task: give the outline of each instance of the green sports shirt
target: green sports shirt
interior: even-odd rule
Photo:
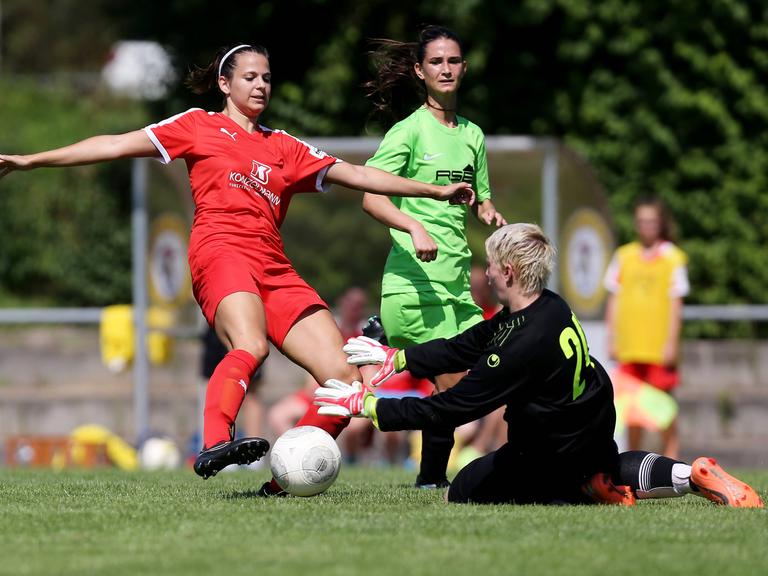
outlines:
[[[484,134],[479,127],[461,116],[457,116],[458,127],[450,128],[440,123],[426,107],[421,107],[409,116],[396,124],[388,131],[375,154],[365,164],[405,177],[429,183],[445,185],[462,181],[471,183],[479,202],[490,198],[490,191]],[[468,291],[471,255],[466,237],[468,206],[424,198],[391,197],[391,201],[404,213],[421,222],[438,246],[437,259],[431,262],[421,262],[416,256],[410,234],[391,228],[392,247],[385,266],[382,283],[382,295],[429,291],[446,295],[458,296]]]

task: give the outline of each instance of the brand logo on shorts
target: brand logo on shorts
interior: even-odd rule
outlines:
[[[487,362],[488,366],[492,368],[498,367],[500,364],[500,357],[496,354],[492,354],[488,356]]]

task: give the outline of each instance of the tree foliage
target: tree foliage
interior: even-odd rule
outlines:
[[[131,300],[130,186],[129,163],[125,161],[110,164],[72,168],[67,170],[41,169],[26,173],[15,173],[3,179],[0,185],[0,295],[16,300],[23,298],[60,305],[104,305]],[[146,123],[143,107],[102,97],[79,98],[63,84],[42,89],[36,84],[26,84],[17,80],[12,84],[0,81],[0,90],[5,96],[0,110],[0,150],[20,153],[61,146],[96,133],[115,133]]]

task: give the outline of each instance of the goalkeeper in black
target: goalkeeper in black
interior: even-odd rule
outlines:
[[[503,307],[495,316],[450,339],[438,339],[399,351],[364,337],[351,338],[344,349],[351,364],[382,364],[370,384],[375,387],[395,373],[408,369],[414,377],[427,378],[444,373],[468,372],[455,387],[426,398],[379,399],[366,388],[331,380],[315,391],[315,403],[321,405],[320,413],[369,417],[381,431],[453,427],[478,419],[505,405],[509,441],[501,448],[471,462],[456,475],[447,492],[448,501],[487,503],[600,503],[634,504],[636,497],[664,497],[696,492],[719,503],[737,506],[763,505],[753,489],[724,472],[711,458],[698,458],[692,466],[651,453],[636,451],[619,455],[613,436],[616,421],[612,383],[602,366],[590,354],[584,331],[566,301],[545,287],[555,262],[555,249],[537,225],[521,223],[498,228],[486,241],[488,282]]]

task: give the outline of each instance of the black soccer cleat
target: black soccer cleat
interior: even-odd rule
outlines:
[[[256,494],[260,497],[266,498],[279,497],[284,497],[288,494],[284,491],[274,491],[271,485],[271,481],[266,481],[261,487]]]
[[[377,341],[384,345],[387,345],[387,338],[385,334],[384,328],[381,322],[381,318],[377,315],[369,317],[366,324],[362,329],[362,335]]]
[[[231,441],[222,441],[209,448],[204,448],[197,457],[194,466],[194,472],[205,479],[215,475],[224,468],[232,464],[246,465],[258,460],[266,454],[270,447],[269,441],[256,437],[244,438]]]

